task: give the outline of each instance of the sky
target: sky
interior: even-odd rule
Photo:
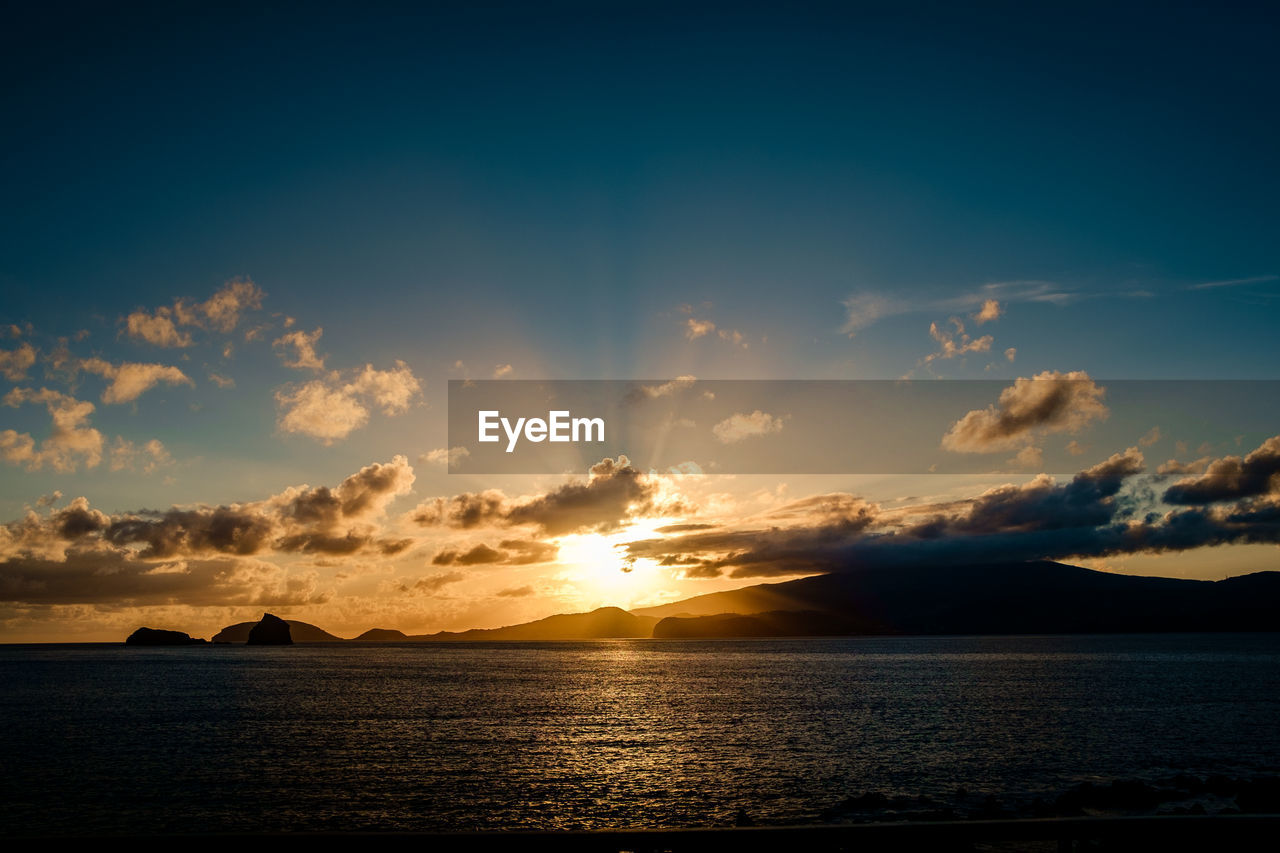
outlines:
[[[1108,380],[1275,380],[1280,353],[1280,158],[1276,157],[1279,13],[1263,4],[468,4],[456,9],[373,4],[47,4],[11,10],[1,38],[0,151],[0,642],[118,640],[141,624],[205,635],[268,610],[349,636],[374,626],[415,632],[494,626],[604,605],[631,607],[883,560],[1047,557],[1108,570],[1212,579],[1279,567],[1275,426],[1214,429],[1158,410],[1126,434]],[[567,474],[472,474],[448,440],[449,380],[644,380],[651,389],[685,378],[666,397],[696,394],[706,380],[1000,380],[1010,391],[959,412],[934,449],[992,460],[969,474],[689,474],[609,456]],[[730,425],[747,449],[796,432],[788,413],[761,403]],[[1047,404],[1038,389],[1077,389]]]

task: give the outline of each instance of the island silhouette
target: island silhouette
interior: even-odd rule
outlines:
[[[300,620],[285,620],[267,612],[260,621],[233,624],[215,634],[211,643],[283,644],[298,643],[392,643],[579,640],[618,638],[704,638],[906,635],[969,635],[1280,631],[1280,572],[1266,571],[1212,581],[1114,574],[1050,561],[959,566],[913,566],[869,567],[703,595],[668,604],[629,611],[607,606],[585,613],[559,614],[526,623],[495,628],[411,635],[394,629],[374,628],[348,640]],[[205,642],[180,632],[140,628],[125,642],[137,645],[184,645]]]

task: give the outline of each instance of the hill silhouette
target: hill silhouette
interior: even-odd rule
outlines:
[[[333,635],[314,625],[296,620],[282,620],[288,623],[291,637],[294,643],[323,643],[344,642],[343,638]],[[225,627],[211,638],[212,643],[247,643],[250,632],[258,622],[251,621],[239,623]]]
[[[843,625],[837,633],[872,634],[971,634],[1280,631],[1280,572],[1262,572],[1215,582],[1112,574],[1048,561],[1026,563],[937,567],[893,567],[858,570],[705,595],[667,605],[636,610],[637,614],[662,617],[661,632],[690,636],[756,636],[761,623],[737,623],[721,615],[811,611],[815,617],[771,617],[762,621],[786,636],[832,632],[834,625]],[[683,621],[665,625],[671,616]],[[814,630],[806,630],[806,618]]]
[[[609,638],[652,638],[876,635],[887,634],[1012,634],[1264,631],[1280,631],[1280,572],[1267,571],[1215,581],[1192,580],[1112,574],[1049,561],[958,566],[870,567],[698,596],[674,603],[631,611],[609,606],[586,613],[559,614],[531,622],[497,628],[409,635],[398,630],[373,628],[348,641],[303,621],[286,620],[295,643],[403,643],[578,640]],[[247,642],[254,621],[226,627],[211,639],[215,642]]]
[[[658,619],[654,617],[637,615],[617,607],[603,607],[588,613],[560,614],[532,622],[492,629],[476,629],[460,632],[443,632],[409,638],[424,641],[444,642],[453,641],[522,641],[622,638],[649,638]]]

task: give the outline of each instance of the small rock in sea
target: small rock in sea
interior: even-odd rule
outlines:
[[[740,807],[735,816],[734,825],[738,827],[749,827],[756,826],[756,823],[744,809]]]

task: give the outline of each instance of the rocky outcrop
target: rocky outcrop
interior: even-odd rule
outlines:
[[[206,644],[206,639],[194,638],[183,632],[140,627],[125,640],[126,645],[159,646],[174,646]]]
[[[252,627],[247,638],[247,643],[251,645],[288,645],[293,643],[289,624],[284,620],[269,613],[264,613],[262,620]]]
[[[344,640],[312,624],[295,620],[285,620],[289,626],[291,637],[294,643],[340,643]],[[255,622],[243,622],[225,627],[211,638],[213,643],[247,643],[250,631],[259,623]]]

